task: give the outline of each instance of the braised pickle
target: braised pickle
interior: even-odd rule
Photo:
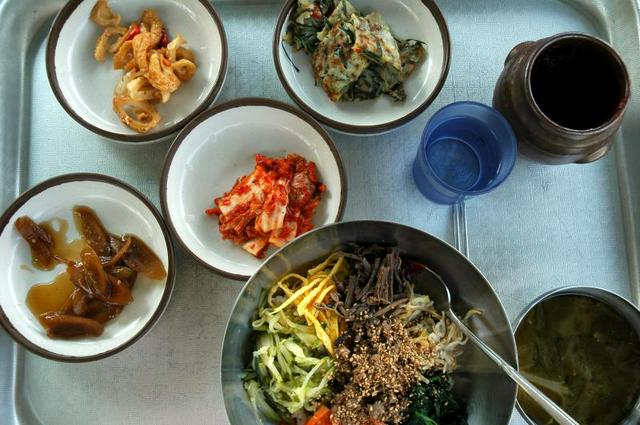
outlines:
[[[66,265],[66,270],[56,276],[52,283],[32,286],[27,296],[27,304],[51,338],[79,338],[100,336],[104,329],[104,324],[118,316],[126,305],[133,301],[132,289],[139,273],[153,280],[161,280],[167,277],[166,269],[157,255],[137,236],[129,234],[119,236],[109,233],[94,210],[85,206],[75,206],[73,210],[74,221],[81,238],[72,242],[67,241],[66,233],[68,226],[65,220],[55,219],[38,225],[28,217],[21,217],[16,223],[17,230],[30,245],[34,267],[44,270],[52,270],[58,265]]]
[[[43,228],[28,217],[24,216],[17,219],[15,223],[16,228],[21,235],[29,245],[31,252],[32,262],[35,267],[41,270],[52,270],[56,263],[54,256],[54,249],[53,240],[50,234]]]
[[[111,249],[109,242],[109,234],[104,227],[94,211],[90,208],[85,206],[77,206],[73,208],[73,214],[76,227],[83,238],[96,253],[100,256],[109,256]]]

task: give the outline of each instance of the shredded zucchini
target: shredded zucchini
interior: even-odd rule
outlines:
[[[293,273],[284,276],[262,295],[257,317],[251,325],[258,335],[251,365],[245,379],[245,386],[254,408],[270,419],[281,416],[287,417],[303,409],[312,412],[318,399],[330,393],[329,383],[334,373],[333,344],[340,333],[340,321],[334,312],[316,308],[336,290],[334,279],[344,277],[348,270],[343,256],[339,252],[329,257],[317,266],[309,270],[306,277]]]

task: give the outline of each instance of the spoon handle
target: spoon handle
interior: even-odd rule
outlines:
[[[567,413],[558,406],[548,397],[531,383],[515,369],[504,360],[470,330],[464,324],[450,309],[446,314],[462,331],[471,340],[492,360],[528,394],[541,407],[560,425],[580,425],[576,421],[571,418]]]
[[[466,208],[464,199],[463,199],[453,205],[454,241],[456,249],[462,253],[467,258],[469,258],[468,233],[467,231]]]

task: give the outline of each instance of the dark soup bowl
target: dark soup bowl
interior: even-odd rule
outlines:
[[[605,425],[640,424],[640,367],[637,362],[640,357],[640,311],[631,303],[618,295],[602,289],[590,287],[567,287],[554,290],[541,296],[525,309],[516,323],[515,330],[518,351],[520,370],[530,381],[550,397],[579,423]],[[531,425],[556,423],[542,411],[523,393],[519,392],[517,408]]]

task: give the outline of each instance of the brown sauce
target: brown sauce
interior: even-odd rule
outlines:
[[[52,282],[37,284],[31,287],[26,297],[27,306],[37,319],[42,314],[53,311],[58,311],[66,302],[75,288],[69,277],[68,273],[65,271],[56,276]]]
[[[52,237],[54,244],[54,254],[63,259],[75,261],[79,261],[81,252],[88,247],[88,246],[85,240],[81,238],[70,241],[67,240],[67,234],[69,227],[67,220],[55,218],[54,219],[41,223],[40,226],[46,230]]]
[[[37,319],[42,314],[53,311],[58,311],[65,303],[73,291],[74,286],[68,273],[65,271],[56,276],[52,282],[43,283],[34,285],[29,291],[27,295],[27,306]],[[67,234],[69,226],[68,222],[63,219],[54,218],[48,221],[38,224],[51,235],[54,247],[54,254],[63,259],[75,261],[80,261],[80,253],[89,245],[81,238],[70,241],[67,240]]]

